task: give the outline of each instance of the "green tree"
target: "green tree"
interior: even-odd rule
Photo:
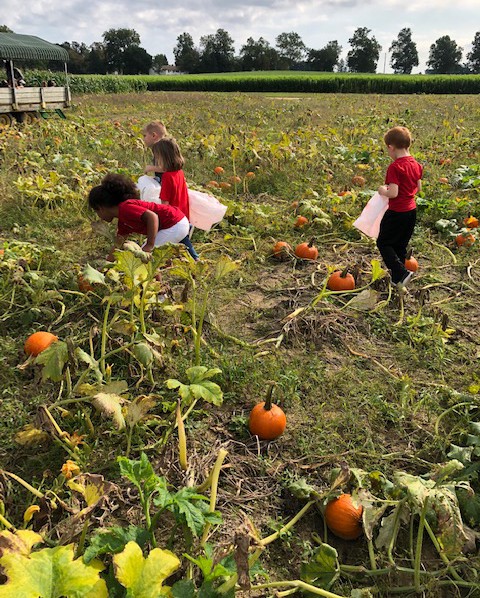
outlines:
[[[307,49],[299,34],[292,32],[286,33],[285,31],[276,37],[276,44],[280,58],[281,58],[286,68],[291,68],[296,64],[300,62],[304,59]]]
[[[347,64],[350,71],[355,72],[359,72],[372,73],[376,72],[376,68],[380,53],[382,48],[374,36],[368,37],[370,29],[363,27],[356,29],[353,35],[349,40],[351,48],[347,55]]]
[[[87,72],[97,74],[106,74],[107,70],[107,63],[106,59],[105,46],[100,42],[95,42],[90,45],[90,50],[87,61]]]
[[[88,72],[88,60],[90,51],[86,44],[74,41],[72,42],[63,42],[60,46],[66,49],[69,55],[69,63],[68,70],[73,74],[84,74]]]
[[[201,49],[200,66],[202,72],[228,72],[232,70],[234,62],[234,41],[225,29],[218,29],[216,33],[201,37],[200,42]]]
[[[109,70],[122,73],[124,69],[124,60],[123,55],[127,48],[140,45],[140,36],[135,30],[123,28],[121,29],[111,29],[103,33],[103,40],[105,48],[105,52],[107,63]]]
[[[312,70],[328,72],[333,72],[334,68],[338,63],[342,48],[336,40],[330,41],[321,49],[319,50],[310,49],[308,52],[307,62]]]
[[[164,66],[168,65],[168,60],[165,54],[158,54],[153,57],[152,66],[153,70],[158,73],[160,72],[162,66]]]
[[[7,33],[13,33],[13,31],[5,25],[0,25],[0,32]]]
[[[447,35],[439,38],[435,43],[430,46],[430,50],[429,59],[426,64],[430,66],[432,72],[436,74],[449,74],[461,71],[460,61],[462,57],[462,48],[458,46],[456,42]]]
[[[256,42],[252,37],[248,37],[246,44],[240,49],[241,63],[241,67],[243,71],[264,70],[275,70],[278,64],[279,58],[277,51],[261,36]]]
[[[153,62],[152,56],[143,48],[138,46],[131,46],[126,48],[123,54],[123,72],[126,74],[148,74]]]
[[[467,61],[467,66],[473,73],[480,74],[480,31],[476,32],[471,51],[466,55]]]
[[[192,36],[188,33],[183,33],[177,37],[177,44],[173,50],[176,66],[180,71],[190,73],[195,73],[199,71],[200,53],[195,47]]]
[[[392,54],[390,63],[395,73],[410,74],[413,68],[419,64],[418,53],[416,45],[412,38],[412,33],[410,28],[403,28],[399,33],[397,39],[393,41],[389,49]]]

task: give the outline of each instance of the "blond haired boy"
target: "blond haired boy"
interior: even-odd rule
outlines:
[[[167,130],[165,126],[162,122],[157,120],[158,121],[152,121],[145,126],[143,130],[143,140],[146,147],[151,148],[160,140],[167,136]],[[158,172],[155,165],[155,156],[152,164],[145,166],[144,172],[147,174],[153,171],[154,175],[154,179],[158,181],[161,185],[162,172]]]
[[[377,239],[377,246],[387,267],[391,273],[392,282],[400,288],[405,286],[413,275],[405,267],[408,244],[413,233],[416,221],[416,207],[415,196],[421,189],[422,167],[410,154],[409,150],[412,140],[410,131],[406,127],[398,126],[391,129],[385,134],[384,139],[390,157],[393,161],[388,168],[385,179],[385,184],[378,187],[378,193],[388,198],[389,202],[387,210],[381,222],[379,235]]]

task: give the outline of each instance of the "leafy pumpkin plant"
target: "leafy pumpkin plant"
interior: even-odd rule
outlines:
[[[282,409],[277,405],[272,403],[272,395],[275,384],[270,382],[267,392],[266,400],[256,405],[252,410],[249,417],[249,428],[251,433],[263,440],[273,440],[282,435],[286,427],[286,416]]]

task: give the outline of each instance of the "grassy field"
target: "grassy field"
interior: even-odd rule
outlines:
[[[285,596],[302,582],[313,596],[479,596],[477,539],[480,529],[480,389],[478,329],[480,281],[480,239],[469,216],[480,216],[479,109],[478,96],[309,95],[286,98],[259,95],[151,93],[77,97],[66,121],[51,119],[0,131],[0,242],[1,385],[3,416],[0,421],[0,516],[0,525],[39,531],[47,543],[36,553],[53,560],[52,546],[75,544],[76,555],[97,581],[84,553],[102,559],[108,588],[87,596],[125,596],[128,585],[118,557],[138,568],[126,542],[136,540],[149,559],[160,558],[151,548],[170,549],[179,557],[173,596],[230,596],[247,588],[245,566],[250,558],[252,596]],[[142,125],[159,117],[178,140],[186,159],[185,173],[190,187],[209,190],[229,207],[225,220],[209,232],[195,231],[192,241],[203,259],[196,265],[172,250],[157,250],[147,264],[133,246],[118,253],[114,268],[104,262],[116,230],[98,224],[86,205],[87,191],[109,171],[139,177],[151,159],[141,140]],[[413,154],[426,167],[412,249],[420,267],[403,301],[391,287],[374,242],[360,235],[351,225],[383,178],[389,159],[382,142],[384,131],[396,124],[408,126],[414,135]],[[354,542],[338,538],[323,525],[325,503],[341,492],[350,492],[364,507],[364,533]],[[275,382],[273,399],[287,414],[285,434],[270,443],[248,433],[249,410],[265,397],[270,381]],[[293,247],[312,238],[320,253],[315,261],[297,259],[291,251],[283,261],[271,256],[274,243],[281,240]],[[60,340],[27,364],[23,346],[29,333],[51,330]],[[330,295],[325,284],[331,271],[348,267],[355,274],[357,291]],[[188,466],[180,461],[175,414],[178,396],[185,423]],[[222,450],[227,451],[218,482],[203,484]],[[25,587],[0,556],[11,587]],[[116,542],[103,540],[98,530],[116,527]],[[299,214],[309,219],[305,227],[294,227]],[[32,505],[38,506],[30,520],[23,513]],[[81,272],[92,288],[83,287],[78,277]],[[458,247],[457,235],[468,241]]]

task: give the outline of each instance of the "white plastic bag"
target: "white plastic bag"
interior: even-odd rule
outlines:
[[[352,225],[365,234],[375,239],[378,238],[381,221],[388,207],[388,198],[381,195],[378,192],[373,195],[364,208],[360,215]]]
[[[213,196],[203,192],[189,189],[188,194],[189,200],[190,224],[204,231],[209,231],[213,225],[221,221],[225,214],[227,207],[222,204]]]
[[[145,201],[153,202],[158,203],[162,203],[159,196],[161,187],[159,183],[152,177],[144,175],[139,178],[137,182],[137,186],[140,192],[140,198]]]

